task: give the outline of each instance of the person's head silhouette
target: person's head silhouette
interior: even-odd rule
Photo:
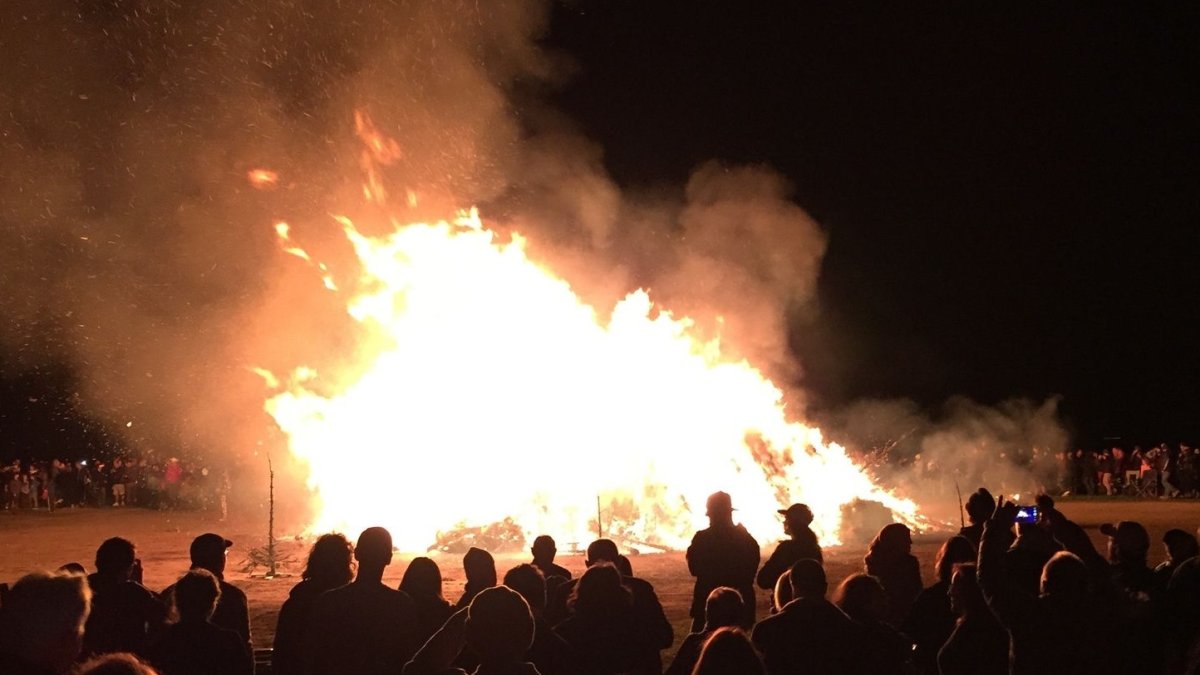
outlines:
[[[867,624],[872,624],[884,621],[888,610],[888,600],[883,587],[877,578],[864,574],[854,574],[847,577],[837,588],[834,602],[843,612],[856,621]]]
[[[434,561],[427,557],[417,557],[410,562],[399,584],[399,589],[414,597],[421,597],[442,598],[442,579],[440,569]]]
[[[612,540],[606,539],[599,539],[592,542],[587,548],[585,558],[585,565],[590,567],[601,562],[605,562],[616,565],[620,554],[616,544]]]
[[[548,535],[540,535],[534,539],[531,549],[534,563],[540,566],[547,566],[553,563],[557,553],[556,544],[553,538]]]
[[[136,550],[132,542],[119,537],[114,537],[104,541],[97,550],[95,562],[98,575],[104,577],[125,580],[131,579],[136,559]]]
[[[794,536],[804,530],[813,522],[814,518],[813,514],[807,505],[800,503],[794,503],[786,509],[781,509],[777,512],[784,516],[784,532],[790,536]]]
[[[580,578],[568,602],[576,615],[610,620],[622,616],[622,612],[630,607],[632,602],[630,592],[623,586],[620,572],[610,562],[599,562],[590,566]]]
[[[1040,584],[1042,593],[1048,596],[1075,599],[1081,598],[1086,595],[1089,583],[1087,567],[1081,559],[1073,554],[1065,551],[1060,551],[1052,556],[1043,568]]]
[[[709,496],[706,503],[706,514],[710,520],[710,524],[714,526],[731,526],[733,523],[732,515],[734,510],[730,494],[720,491]]]
[[[359,564],[358,579],[379,581],[382,577],[383,570],[391,563],[393,556],[392,538],[389,532],[383,527],[369,527],[362,532],[355,547],[355,557]]]
[[[87,575],[86,570],[82,564],[77,562],[69,562],[57,568],[56,572],[60,574],[73,574],[85,576]]]
[[[475,596],[468,607],[465,631],[466,643],[479,659],[481,667],[493,668],[523,661],[532,643],[534,635],[534,621],[528,605],[519,593],[504,587],[493,587],[484,590]]]
[[[736,626],[741,623],[744,605],[741,594],[735,589],[728,587],[719,587],[710,592],[706,600],[704,629],[708,631],[727,626]]]
[[[301,575],[303,579],[310,580],[320,588],[329,589],[341,586],[350,582],[354,576],[354,548],[343,534],[329,533],[319,537],[310,551],[305,568]]]
[[[132,654],[128,653],[113,653],[96,657],[84,663],[75,671],[76,675],[158,675],[158,672]]]
[[[216,576],[207,570],[198,567],[183,575],[176,584],[174,595],[175,606],[181,622],[205,622],[211,617],[220,596],[220,587]]]
[[[814,559],[801,559],[791,566],[789,578],[793,599],[813,599],[824,598],[828,588],[827,580],[822,564]]]
[[[1144,526],[1134,521],[1121,521],[1115,525],[1109,524],[1101,524],[1100,531],[1109,537],[1109,558],[1111,562],[1139,565],[1146,565],[1150,544],[1150,538]]]
[[[691,675],[762,675],[765,671],[763,664],[754,648],[744,632],[735,627],[724,627],[717,630],[706,640]]]
[[[1178,529],[1170,529],[1163,535],[1163,542],[1170,561],[1177,564],[1200,554],[1200,545],[1194,535],[1184,530]]]
[[[472,546],[463,557],[463,564],[468,586],[479,588],[494,587],[497,582],[497,574],[493,556],[485,550]]]
[[[527,602],[535,617],[541,615],[545,608],[546,600],[546,580],[541,570],[531,564],[521,564],[509,570],[504,577],[504,586],[512,589],[519,593]]]
[[[976,554],[975,547],[968,538],[957,535],[949,538],[940,548],[935,559],[935,568],[939,581],[946,583],[950,582],[954,567],[956,564],[969,562],[975,560]]]
[[[990,492],[985,488],[982,487],[968,497],[965,507],[969,521],[973,524],[982,524],[991,518],[997,507],[996,501]]]
[[[48,575],[41,572],[25,576],[14,584],[5,597],[3,610],[0,614],[0,653],[12,656],[46,672],[66,673],[79,654],[82,644],[85,623],[90,610],[91,593],[84,577],[72,574]]]
[[[900,557],[911,553],[912,543],[911,533],[908,527],[900,523],[892,523],[882,528],[869,546],[869,556],[885,559]]]
[[[232,542],[217,534],[211,533],[207,533],[197,536],[192,542],[189,550],[192,567],[209,571],[219,579],[223,576],[223,572],[225,568],[227,551],[232,546]]]
[[[978,614],[985,614],[989,611],[981,588],[978,583],[976,565],[972,563],[962,563],[954,566],[949,593],[952,610],[956,615],[963,616]]]

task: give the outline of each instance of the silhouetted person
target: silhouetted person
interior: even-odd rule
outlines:
[[[863,629],[862,646],[865,655],[871,662],[872,672],[911,673],[915,670],[911,658],[913,643],[886,621],[888,601],[884,589],[876,578],[863,574],[853,574],[842,581],[834,595],[834,604]]]
[[[69,562],[59,567],[56,572],[60,574],[72,574],[85,577],[87,576],[86,568],[81,564],[77,562]]]
[[[639,635],[635,625],[632,594],[623,584],[619,571],[608,561],[591,565],[577,581],[569,601],[571,616],[556,627],[556,631],[570,646],[574,660],[584,675],[613,675],[634,672],[638,654]]]
[[[704,607],[709,593],[716,588],[726,586],[736,589],[742,596],[744,605],[741,626],[748,628],[753,625],[755,618],[755,600],[754,581],[760,558],[759,545],[740,523],[735,525],[732,518],[733,510],[730,496],[723,492],[716,492],[707,499],[707,513],[710,523],[708,528],[696,532],[686,553],[689,571],[696,579],[690,613],[692,620],[691,632],[698,632],[704,626]]]
[[[1181,562],[1169,581],[1165,601],[1165,614],[1171,618],[1165,633],[1167,673],[1200,672],[1200,605],[1200,555]]]
[[[305,638],[307,675],[329,675],[352,672],[358,675],[395,675],[417,650],[416,610],[412,599],[404,592],[389,588],[382,583],[383,570],[391,563],[393,555],[391,534],[383,527],[371,527],[362,532],[354,549],[359,571],[353,583],[326,592],[317,599],[313,608]]]
[[[979,555],[977,576],[988,606],[1010,634],[1011,672],[1015,675],[1052,673],[1075,674],[1117,672],[1111,608],[1090,590],[1091,573],[1083,560],[1073,552],[1062,551],[1054,555],[1043,569],[1040,596],[1027,593],[1009,581],[1004,552],[1009,543],[1017,509],[1015,505],[1007,503],[997,509],[992,519],[986,524]]]
[[[79,666],[75,675],[159,675],[158,671],[132,654],[126,653],[115,653],[96,657]]]
[[[959,534],[969,540],[977,550],[981,540],[984,525],[992,516],[996,507],[996,501],[990,492],[982,487],[968,497],[965,508],[970,525],[961,528]]]
[[[772,590],[780,576],[800,559],[813,559],[823,563],[822,551],[816,535],[809,527],[813,520],[813,514],[807,505],[797,503],[778,512],[784,516],[784,532],[791,537],[779,543],[774,551],[759,571],[756,578],[757,585],[764,590]]]
[[[130,652],[141,656],[145,655],[152,635],[156,635],[166,622],[167,608],[158,597],[140,583],[141,569],[133,543],[121,538],[109,538],[97,550],[95,564],[97,571],[87,577],[92,593],[92,610],[87,622],[84,643],[84,655],[90,655],[119,652]]]
[[[954,628],[937,657],[939,675],[1006,675],[1009,671],[1009,637],[1007,632],[988,608],[977,579],[976,565],[968,563],[955,566],[950,589],[951,606],[957,617]]]
[[[534,623],[528,605],[520,594],[505,587],[490,587],[478,593],[467,608],[456,612],[447,622],[419,651],[403,670],[404,675],[465,675],[467,671],[449,666],[459,652],[468,650],[477,655],[479,666],[472,671],[475,675],[540,675],[534,665],[524,660],[534,636]]]
[[[764,675],[765,671],[764,665],[744,632],[734,626],[717,629],[704,644],[692,675]]]
[[[1200,554],[1200,547],[1195,536],[1188,532],[1180,529],[1170,529],[1162,536],[1167,558],[1154,569],[1161,588],[1165,589],[1174,573],[1182,563]]]
[[[474,596],[483,590],[497,585],[497,574],[494,559],[490,553],[482,549],[471,547],[464,556],[463,561],[464,572],[466,577],[466,583],[463,594],[455,605],[455,609],[465,609],[470,603]]]
[[[635,672],[657,674],[662,672],[660,651],[673,645],[674,631],[651,583],[633,576],[622,576],[622,584],[632,595],[633,617],[638,638],[634,646],[638,654],[635,665]],[[558,587],[548,599],[547,620],[557,626],[568,617],[568,600],[578,584],[578,578]],[[617,565],[621,557],[615,543],[607,539],[599,539],[588,545],[584,564],[589,568],[599,564]]]
[[[81,650],[85,623],[89,614],[91,593],[83,577],[72,575],[50,575],[36,572],[22,578],[5,594],[3,607],[0,611],[0,673],[7,675],[56,675],[69,672]]]
[[[719,587],[711,592],[706,602],[704,630],[691,633],[685,637],[671,664],[666,671],[666,675],[690,675],[695,667],[703,647],[710,637],[721,628],[739,626],[743,612],[743,603],[740,593],[730,587]]]
[[[417,624],[417,643],[422,644],[440,628],[455,610],[442,595],[442,579],[439,567],[433,560],[427,557],[417,557],[410,562],[399,584],[399,589],[409,595],[415,604]]]
[[[817,560],[805,559],[794,564],[789,575],[793,598],[779,613],[763,619],[753,630],[752,641],[762,655],[769,675],[839,675],[864,673],[866,664],[862,654],[864,642],[863,630],[839,609],[825,599],[827,583],[823,568]]]
[[[1049,529],[1038,523],[1018,523],[1016,527],[1017,537],[1005,555],[1009,581],[1028,593],[1037,594],[1040,588],[1041,573],[1045,565],[1053,555],[1063,548],[1055,539]]]
[[[918,596],[900,629],[915,642],[914,659],[918,672],[924,675],[938,675],[937,654],[955,628],[956,616],[952,609],[949,595],[954,566],[960,563],[975,562],[976,550],[969,540],[959,534],[950,538],[940,547],[935,560],[936,582],[922,591]]]
[[[870,544],[865,560],[866,573],[879,579],[888,597],[888,619],[897,626],[903,622],[923,587],[918,559],[911,554],[912,543],[911,534],[905,524],[893,523],[884,527]]]
[[[346,585],[354,578],[353,547],[342,534],[326,534],[319,537],[310,550],[306,566],[301,575],[302,580],[291,589],[289,596],[280,609],[272,653],[272,675],[303,675],[304,642],[312,610],[318,597],[325,592]]]
[[[197,568],[185,574],[174,586],[172,597],[179,621],[167,629],[151,648],[149,660],[164,675],[252,675],[254,667],[252,651],[236,632],[216,626],[211,620],[220,595],[219,580],[208,570]]]
[[[546,603],[546,579],[540,569],[531,564],[521,564],[506,572],[503,581],[503,585],[517,592],[526,600],[534,620],[534,638],[526,659],[536,666],[541,675],[568,675],[575,672],[570,648],[545,620],[544,614]]]
[[[191,543],[189,552],[192,570],[203,569],[213,574],[220,586],[220,593],[216,608],[210,621],[217,626],[237,633],[248,649],[252,649],[247,596],[242,590],[224,580],[223,574],[225,569],[227,553],[233,542],[215,533],[205,533],[195,538]],[[174,586],[170,586],[162,592],[161,597],[169,606],[172,601]]]
[[[1118,599],[1119,618],[1118,633],[1121,639],[1118,648],[1123,669],[1139,668],[1149,672],[1156,672],[1162,666],[1165,630],[1163,608],[1165,588],[1160,577],[1148,566],[1149,536],[1142,524],[1131,521],[1121,521],[1115,525],[1107,524],[1101,526],[1100,531],[1110,537],[1108,549],[1112,583]]]
[[[557,552],[556,544],[553,538],[548,535],[541,535],[535,538],[531,548],[533,559],[532,564],[540,570],[545,577],[558,576],[565,580],[572,580],[572,573],[564,567],[554,563]]]

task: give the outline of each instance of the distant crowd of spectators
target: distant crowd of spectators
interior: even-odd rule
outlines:
[[[199,463],[175,457],[166,458],[118,456],[108,460],[59,460],[24,462],[17,460],[0,467],[0,495],[4,510],[13,513],[25,510],[94,507],[140,507],[154,509],[220,509],[224,518],[231,486],[230,471],[224,467],[213,469]]]
[[[1165,442],[1148,447],[1115,445],[1097,450],[1054,451],[1041,448],[998,448],[981,445],[964,444],[950,452],[905,455],[891,447],[875,448],[861,459],[886,485],[901,482],[904,478],[920,480],[928,493],[936,483],[967,485],[984,484],[1007,494],[1045,493],[1065,496],[1074,495],[1124,496],[1148,498],[1200,498],[1200,449],[1187,443],[1171,444]]]

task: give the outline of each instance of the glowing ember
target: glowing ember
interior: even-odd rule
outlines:
[[[262,168],[250,170],[247,174],[247,178],[251,185],[256,188],[261,190],[274,189],[278,184],[279,178],[279,174],[274,171]]]
[[[368,336],[358,350],[368,361],[362,375],[334,395],[318,373],[303,367],[284,379],[262,372],[275,394],[265,406],[288,437],[291,451],[307,464],[318,515],[311,529],[355,532],[368,525],[386,524],[403,550],[424,550],[451,529],[486,526],[510,519],[530,534],[550,533],[561,542],[586,542],[595,537],[598,501],[605,534],[629,542],[678,548],[704,523],[704,498],[716,489],[731,492],[740,520],[764,543],[782,534],[777,509],[797,500],[809,504],[817,518],[813,526],[824,543],[837,543],[841,506],[857,498],[879,500],[907,523],[917,520],[915,504],[879,489],[838,445],[825,442],[819,430],[788,419],[781,391],[750,364],[723,358],[720,343],[699,341],[689,333],[691,322],[654,306],[647,292],[638,289],[614,306],[606,321],[575,295],[568,283],[527,257],[522,237],[503,243],[471,210],[451,222],[413,223],[379,238],[364,236],[349,219],[337,217],[360,262],[359,293],[348,299],[347,310]],[[373,163],[392,161],[400,151],[360,115],[355,124],[364,143],[365,197],[378,205],[386,198]],[[327,269],[292,241],[287,224],[275,226],[285,251],[319,268],[334,291]]]

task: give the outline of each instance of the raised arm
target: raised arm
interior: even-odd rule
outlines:
[[[985,524],[978,556],[978,579],[988,606],[1006,628],[1017,626],[1033,611],[1037,599],[1014,587],[1009,580],[1005,564],[1005,554],[1013,540],[1012,530],[1018,508],[1012,502],[1007,502],[997,509],[992,519]]]

